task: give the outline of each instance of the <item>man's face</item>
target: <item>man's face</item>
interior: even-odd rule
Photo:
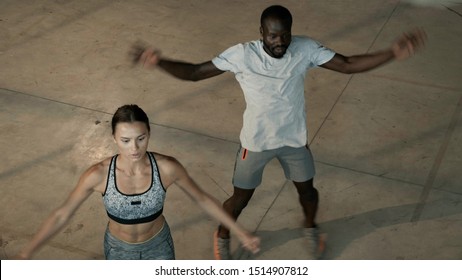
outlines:
[[[262,37],[263,42],[263,46],[266,53],[275,58],[281,58],[285,53],[291,42],[291,28],[290,24],[279,19],[271,18],[267,18],[263,24],[260,28],[260,32]]]

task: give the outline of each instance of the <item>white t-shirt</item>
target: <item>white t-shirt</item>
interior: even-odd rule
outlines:
[[[273,58],[264,51],[262,41],[258,40],[236,45],[228,49],[213,59],[213,64],[220,70],[233,72],[243,91],[247,105],[243,117],[243,125],[240,135],[241,146],[255,152],[279,148],[284,146],[301,147],[307,144],[306,117],[304,91],[304,79],[308,70],[329,61],[334,56],[335,52],[323,46],[319,43],[307,37],[297,36],[292,36],[291,44],[282,58]]]

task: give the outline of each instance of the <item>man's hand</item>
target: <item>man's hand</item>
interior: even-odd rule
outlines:
[[[426,33],[421,29],[416,29],[410,32],[405,33],[393,44],[391,48],[393,52],[395,59],[399,60],[403,60],[408,58],[414,55],[419,50],[424,47],[427,37]]]
[[[157,65],[160,59],[160,51],[149,47],[145,47],[143,43],[138,42],[133,45],[129,54],[132,60],[133,64],[140,64],[145,68],[149,68],[153,67]]]

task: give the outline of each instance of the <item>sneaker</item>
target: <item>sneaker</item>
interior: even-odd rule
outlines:
[[[320,236],[319,231],[317,227],[313,227],[315,228],[304,228],[303,231],[303,235],[308,244],[308,251],[311,259],[315,260],[316,259],[320,259],[325,249],[325,240]]]
[[[229,239],[220,238],[218,235],[218,229],[214,234],[213,244],[214,250],[214,256],[216,260],[229,260],[231,259],[230,252],[230,239],[228,238]]]

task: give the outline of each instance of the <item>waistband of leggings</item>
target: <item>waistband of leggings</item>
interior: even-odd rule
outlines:
[[[128,242],[117,237],[113,235],[110,231],[108,225],[105,232],[112,238],[124,243],[131,245],[138,245],[143,244],[149,242],[158,236],[164,229],[166,225],[166,222],[164,221],[160,230],[153,235],[153,236],[148,239],[144,241],[138,242]]]

